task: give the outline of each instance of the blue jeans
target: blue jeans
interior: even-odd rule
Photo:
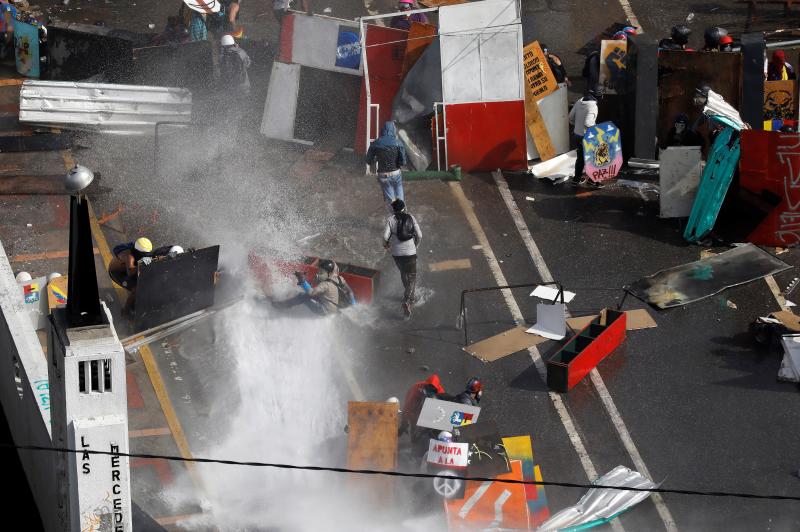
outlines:
[[[397,171],[387,174],[378,174],[378,181],[382,189],[384,196],[386,202],[390,204],[396,199],[400,199],[404,201],[404,196],[402,180],[402,174],[400,170],[395,170]]]

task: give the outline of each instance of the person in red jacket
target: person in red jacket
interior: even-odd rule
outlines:
[[[408,431],[413,437],[416,427],[416,423],[423,405],[425,398],[432,397],[445,392],[444,388],[441,384],[440,379],[435,373],[426,379],[418,382],[411,386],[407,392],[402,411],[402,417],[399,430],[400,435]]]

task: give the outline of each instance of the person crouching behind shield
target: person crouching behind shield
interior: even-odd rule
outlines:
[[[138,262],[144,259],[152,260],[153,246],[148,238],[142,237],[134,241],[115,246],[113,250],[114,256],[108,265],[108,272],[112,280],[117,284],[128,290],[129,295],[122,311],[126,314],[131,314],[135,307],[136,290],[138,279]]]

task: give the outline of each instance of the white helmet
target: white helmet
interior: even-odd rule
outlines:
[[[399,400],[397,397],[391,396],[393,397],[389,397],[386,401],[388,403],[392,403],[399,404]]]
[[[216,0],[184,0],[184,3],[191,9],[200,13],[206,14],[207,13],[218,13],[220,10],[220,3]]]
[[[53,279],[58,278],[63,276],[60,273],[56,272],[52,272],[52,273],[48,275],[47,279],[48,283],[53,281]]]
[[[22,271],[17,274],[15,278],[17,282],[27,282],[32,280],[32,276],[28,272],[24,271]]]
[[[171,257],[172,256],[179,254],[184,253],[184,249],[180,246],[178,245],[174,245],[169,249],[168,253]]]
[[[448,442],[446,443],[452,442],[453,436],[452,432],[446,431],[442,431],[437,435],[437,440],[444,442]]]
[[[226,34],[222,36],[221,41],[221,46],[233,46],[235,43],[233,36],[229,34]]]

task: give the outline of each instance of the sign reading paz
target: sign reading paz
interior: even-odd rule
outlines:
[[[427,457],[427,462],[432,465],[443,467],[458,469],[464,469],[468,466],[469,444],[465,443],[444,442],[434,439],[430,439]]]
[[[615,178],[621,168],[623,160],[622,156],[620,132],[612,122],[604,122],[587,129],[584,135],[583,141],[585,170],[586,175],[594,182],[603,182]]]
[[[526,124],[542,161],[548,160],[556,155],[545,123],[538,106],[538,101],[557,90],[558,85],[541,48],[538,42],[534,41],[523,49],[523,64],[525,84],[525,104]]]

